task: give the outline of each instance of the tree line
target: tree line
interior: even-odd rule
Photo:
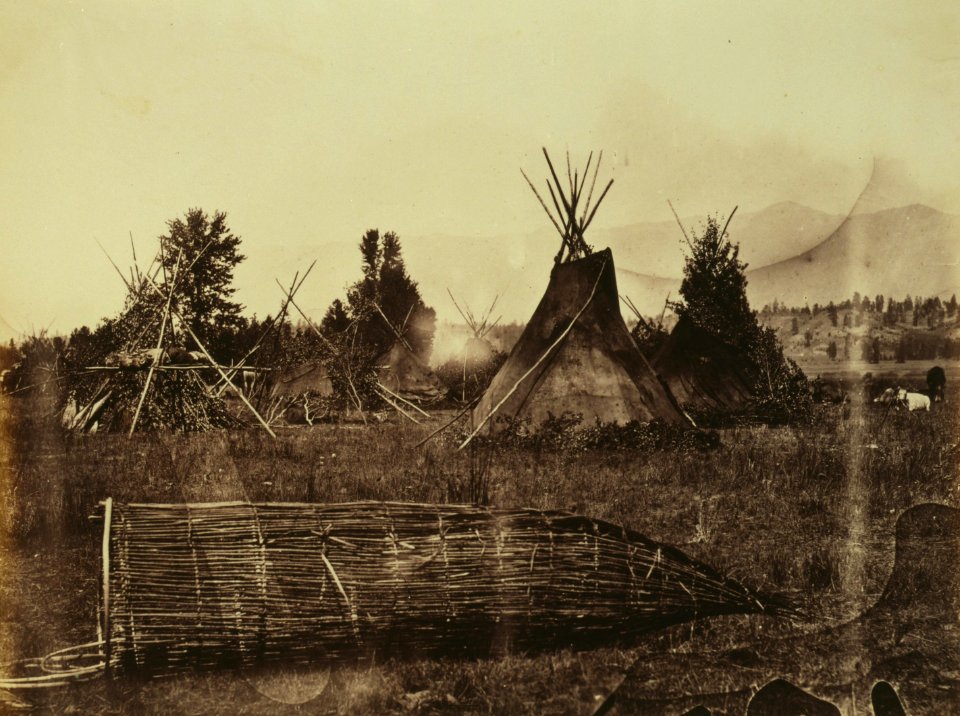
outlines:
[[[109,355],[126,350],[152,348],[159,340],[179,342],[186,351],[206,350],[221,364],[237,363],[257,347],[256,357],[249,363],[281,366],[329,355],[332,350],[350,350],[368,361],[386,352],[400,333],[415,353],[424,359],[431,351],[435,324],[435,311],[423,302],[418,286],[405,268],[399,236],[392,232],[367,231],[360,240],[361,276],[347,291],[343,300],[335,299],[318,324],[323,337],[317,335],[318,326],[286,306],[282,314],[244,316],[244,306],[234,299],[234,269],[246,259],[240,252],[241,238],[231,231],[225,212],[208,213],[195,207],[167,223],[167,231],[158,238],[156,258],[148,271],[123,278],[129,291],[119,312],[103,318],[97,325],[74,328],[68,338],[37,336],[0,346],[0,364],[4,369],[38,359],[40,344],[68,369],[102,365]],[[171,312],[176,312],[186,330],[172,339],[173,325],[161,336],[161,318],[169,295]]]
[[[824,305],[817,303],[801,307],[787,306],[775,299],[771,304],[765,304],[760,313],[763,318],[788,314],[793,316],[794,336],[798,331],[800,319],[816,317],[822,313],[827,315],[833,327],[859,327],[867,320],[878,318],[883,326],[911,325],[915,328],[933,329],[958,320],[958,301],[954,293],[948,301],[942,301],[938,296],[928,297],[908,295],[901,300],[879,294],[872,298],[854,292],[852,298],[836,303],[832,301]]]

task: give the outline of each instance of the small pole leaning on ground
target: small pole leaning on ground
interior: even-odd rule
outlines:
[[[110,568],[110,545],[112,510],[112,498],[108,497],[102,503],[104,511],[102,547],[102,620],[101,618],[104,661],[104,668],[105,674],[109,675],[111,658],[110,649]]]

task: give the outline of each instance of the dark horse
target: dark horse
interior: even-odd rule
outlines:
[[[944,369],[939,366],[935,366],[927,372],[926,378],[928,389],[928,394],[932,402],[939,402],[944,400],[944,391],[946,383],[946,377]]]

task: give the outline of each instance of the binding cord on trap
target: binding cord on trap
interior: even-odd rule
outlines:
[[[98,609],[97,640],[60,649],[42,657],[23,659],[0,667],[0,701],[4,692],[62,687],[99,678],[105,674],[108,661],[108,645],[104,638],[104,623],[107,619],[109,599],[109,537],[112,512],[112,497],[102,502],[104,524],[102,554],[103,577],[100,589]],[[11,673],[20,675],[14,676],[3,676]]]
[[[7,677],[0,676],[0,691],[15,691],[25,689],[36,689],[67,686],[78,682],[90,680],[100,677],[105,673],[105,663],[102,640],[69,647],[53,652],[43,657],[20,660],[3,668],[3,673],[18,672],[24,675]]]

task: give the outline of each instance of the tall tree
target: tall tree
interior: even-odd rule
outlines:
[[[746,264],[739,259],[739,246],[728,240],[715,217],[709,217],[706,225],[700,236],[694,235],[691,250],[685,260],[684,275],[680,290],[683,301],[673,306],[678,316],[686,316],[694,322],[716,334],[732,346],[745,348],[755,337],[757,322],[746,296]]]
[[[435,311],[425,305],[421,297],[418,285],[407,273],[398,236],[392,232],[387,232],[382,239],[382,262],[380,268],[379,286],[384,311],[395,326],[404,328],[404,337],[418,355],[425,358],[430,354],[435,326]]]
[[[807,380],[797,364],[783,355],[782,346],[774,330],[760,326],[755,312],[751,310],[746,294],[746,264],[739,259],[739,246],[727,238],[726,227],[722,228],[715,217],[709,217],[706,225],[699,235],[694,231],[684,266],[684,275],[680,290],[682,301],[672,306],[678,315],[687,318],[725,343],[742,358],[747,369],[752,375],[757,413],[766,419],[779,422],[802,418],[809,414],[811,406]]]
[[[326,336],[330,338],[344,332],[351,325],[351,320],[343,303],[340,299],[334,299],[324,316],[320,325],[321,330]]]
[[[833,327],[837,327],[838,321],[838,313],[837,308],[833,301],[830,301],[826,309],[830,322]]]
[[[232,285],[234,268],[246,258],[238,250],[241,239],[228,229],[226,212],[216,211],[211,218],[200,208],[191,208],[183,217],[167,221],[168,233],[160,237],[166,280],[165,290],[169,289],[171,282],[176,281],[175,295],[177,308],[197,337],[211,350],[218,350],[221,335],[226,331],[235,331],[243,328],[242,305],[232,300],[235,290]]]
[[[358,336],[370,354],[376,356],[386,352],[397,339],[395,331],[402,332],[404,339],[420,357],[426,358],[431,350],[435,323],[435,311],[423,302],[418,285],[408,274],[404,261],[399,237],[393,232],[382,234],[375,229],[366,232],[360,242],[362,278],[348,289],[346,305],[339,308],[331,306],[327,313],[331,322],[343,323],[344,318],[356,323]],[[336,318],[341,309],[344,315]]]

